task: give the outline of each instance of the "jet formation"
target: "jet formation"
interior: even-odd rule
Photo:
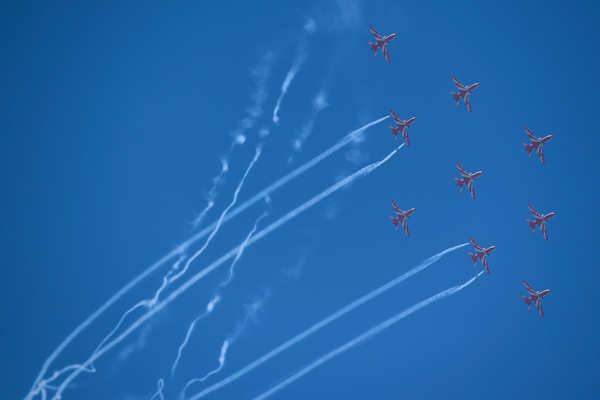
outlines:
[[[450,92],[458,107],[462,98],[469,112],[472,112],[471,99],[472,92],[481,85],[479,81],[468,85],[462,83],[455,75],[450,75],[456,87],[457,92]],[[525,127],[526,133],[531,143],[521,142],[531,159],[534,150],[540,159],[541,163],[545,164],[543,146],[554,136],[550,134],[544,137],[537,137],[529,128]],[[396,141],[400,132],[406,145],[410,147],[410,140],[408,134],[408,129],[417,117],[412,117],[403,121],[392,108],[390,114],[394,124],[389,127]],[[472,198],[475,199],[474,181],[483,174],[482,170],[470,173],[465,170],[457,161],[456,165],[461,177],[453,177],[461,193],[464,186],[467,188]],[[378,51],[381,48],[387,62],[391,62],[387,45],[397,37],[396,33],[381,35],[370,25],[370,30],[375,39],[375,43],[367,42],[376,56]],[[476,266],[480,260],[487,274],[491,274],[487,259],[489,254],[496,249],[495,245],[485,248],[481,247],[474,239],[469,238],[474,249],[474,253],[468,252],[468,254]],[[546,222],[557,213],[553,212],[543,214],[534,209],[532,205],[528,204],[529,209],[533,216],[533,220],[525,219],[534,233],[537,226],[539,226],[543,236],[548,241]],[[392,200],[395,216],[390,216],[397,232],[401,224],[408,238],[410,236],[408,225],[408,219],[416,209],[412,208],[404,211]],[[535,304],[542,318],[544,314],[541,304],[542,298],[551,290],[536,291],[531,288],[527,282],[523,282],[530,296],[522,295],[529,309],[531,304]]]

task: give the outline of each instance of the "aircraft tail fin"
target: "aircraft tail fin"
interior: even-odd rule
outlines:
[[[389,127],[391,130],[395,138],[396,140],[397,138],[397,136],[401,128],[399,127],[389,126]]]
[[[526,222],[528,222],[529,226],[532,230],[532,232],[535,232],[536,222],[528,219],[526,219]]]
[[[376,56],[377,54],[378,47],[377,44],[370,42],[367,43],[369,44],[371,49],[374,53]]]
[[[460,95],[461,94],[457,93],[451,91],[450,93],[452,94],[453,98],[456,102],[457,107],[458,106],[460,101]]]
[[[394,225],[395,225],[396,231],[398,231],[399,225],[399,223],[400,219],[398,217],[390,216],[391,219]]]
[[[522,142],[522,144],[527,152],[530,158],[531,158],[532,155],[533,145]]]
[[[520,295],[523,297],[525,304],[529,305],[528,306],[528,310],[529,310],[532,302],[531,298],[528,297],[522,294]]]
[[[462,179],[454,177],[454,179],[456,182],[456,183],[462,193],[464,183],[465,183]]]
[[[477,262],[478,259],[477,254],[474,254],[469,252],[470,253],[468,253],[474,263],[478,263]]]

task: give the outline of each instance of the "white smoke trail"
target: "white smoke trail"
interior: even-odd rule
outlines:
[[[459,245],[448,248],[432,256],[403,274],[397,277],[380,287],[370,292],[355,300],[303,331],[249,364],[226,378],[212,385],[193,396],[190,400],[197,400],[233,382],[257,368],[274,357],[305,339],[345,315],[349,313],[363,304],[379,296],[411,277],[422,271],[440,259],[446,254],[469,245],[469,243],[464,243]]]
[[[25,399],[31,400],[36,387],[47,373],[50,366],[71,342],[75,339],[109,308],[150,275],[174,257],[182,255],[187,248],[210,233],[216,224],[215,222],[192,236],[151,265],[145,270],[139,274],[114,294],[75,328],[52,352],[45,360]],[[384,116],[361,127],[349,133],[332,146],[304,164],[298,167],[229,212],[223,221],[224,224],[260,200],[267,197],[276,190],[293,180],[358,138],[361,133],[372,126],[378,124],[390,117]]]
[[[162,301],[153,307],[125,330],[117,337],[100,349],[92,354],[88,360],[81,367],[85,368],[96,360],[123,340],[145,322],[168,305],[180,295],[209,273],[222,265],[228,260],[235,256],[240,246],[236,246],[211,264],[199,272],[172,292]],[[369,174],[385,163],[401,149],[405,144],[401,144],[380,161],[374,162],[362,168],[346,178],[341,180],[286,214],[256,234],[248,241],[247,246],[251,245],[271,233],[338,190],[358,178]],[[81,368],[76,370],[63,381],[52,400],[60,399],[62,393],[70,383],[74,379],[81,373]]]
[[[255,233],[261,220],[267,217],[269,213],[265,212],[255,221],[254,226],[248,234],[245,239],[239,247],[236,255],[230,266],[229,273],[227,279],[220,283],[218,287],[221,288],[226,286],[230,283],[234,276],[235,270],[235,266],[241,257],[249,241]]]
[[[215,306],[220,300],[220,296],[216,295],[211,300],[208,304],[205,312],[197,316],[191,323],[186,333],[184,340],[179,347],[177,355],[171,369],[171,377],[173,377],[184,350],[198,321],[202,319],[208,315],[213,311]]]
[[[162,378],[157,381],[157,390],[155,394],[149,399],[152,400],[157,399],[160,400],[164,400],[163,390],[164,388],[164,381]]]
[[[359,344],[364,341],[380,333],[411,314],[432,303],[456,293],[470,285],[485,272],[481,271],[475,276],[463,284],[452,287],[436,294],[414,305],[363,333],[350,341],[318,358],[281,382],[253,399],[254,400],[261,400],[266,398],[281,390],[293,382],[310,372],[324,363],[334,358]],[[191,400],[198,398],[194,397]]]
[[[304,26],[304,33],[300,40],[293,63],[287,73],[281,86],[281,90],[274,109],[273,111],[272,120],[275,124],[279,125],[279,115],[278,115],[281,104],[292,82],[302,66],[306,58],[306,36],[315,32],[316,28],[316,24],[313,19],[309,19]]]
[[[205,312],[194,319],[188,329],[187,333],[183,342],[179,347],[177,356],[171,370],[171,377],[173,377],[177,366],[183,351],[188,342],[191,335],[197,322],[213,311],[216,305],[221,299],[221,295],[217,292],[207,305]],[[258,225],[262,219],[266,217],[268,213],[264,212],[257,220],[246,238],[239,247],[236,255],[230,266],[228,278],[219,284],[218,288],[226,287],[234,277],[234,267],[241,257],[248,242],[257,229]]]
[[[319,113],[324,109],[329,106],[326,99],[326,93],[322,88],[317,94],[313,100],[312,108],[312,112],[308,119],[305,122],[300,132],[296,138],[292,141],[292,145],[295,151],[297,152],[301,150],[303,145],[306,140],[311,134],[313,130],[316,119]]]
[[[217,190],[218,186],[222,183],[224,175],[228,172],[229,168],[228,162],[229,154],[228,153],[227,157],[221,159],[222,167],[220,171],[213,179],[213,183],[207,194],[207,204],[203,210],[197,215],[192,224],[194,228],[200,225],[207,214],[211,210],[214,205],[217,194]],[[230,154],[233,146],[233,145],[229,152]]]
[[[222,345],[220,352],[219,359],[219,363],[218,367],[210,371],[204,376],[201,378],[195,378],[188,381],[182,390],[179,397],[181,400],[185,400],[185,394],[188,388],[192,385],[196,383],[200,383],[205,381],[210,376],[217,373],[224,367],[226,359],[226,355],[230,344],[228,340],[225,340]]]
[[[235,190],[233,198],[230,204],[223,210],[212,231],[201,248],[194,253],[186,262],[183,269],[177,274],[170,279],[169,284],[175,281],[180,277],[185,274],[192,262],[203,253],[219,230],[225,217],[231,208],[236,204],[238,196],[249,173],[257,161],[261,154],[262,150],[260,146],[257,146],[254,157],[248,166],[243,176]]]
[[[245,314],[241,322],[239,322],[231,335],[223,342],[218,361],[218,367],[210,371],[201,378],[193,378],[187,382],[180,394],[180,398],[181,400],[185,399],[185,393],[192,384],[203,382],[211,376],[221,371],[225,364],[227,353],[230,347],[238,338],[244,330],[248,322],[254,318],[263,305],[266,297],[268,296],[268,291],[263,297],[255,300],[248,305],[247,304]]]
[[[275,124],[279,124],[280,119],[278,115],[279,110],[281,106],[282,101],[296,75],[299,71],[305,59],[305,55],[303,51],[297,55],[292,65],[286,75],[281,87],[281,91],[276,103],[273,113],[272,119]]]
[[[268,96],[267,87],[267,82],[270,76],[274,57],[273,53],[267,52],[262,58],[258,65],[251,69],[250,73],[254,81],[255,86],[250,95],[252,102],[246,111],[248,115],[241,120],[238,127],[231,133],[233,141],[226,155],[221,159],[222,167],[218,175],[213,178],[213,183],[207,194],[207,205],[194,220],[192,224],[196,229],[202,222],[206,215],[214,205],[217,194],[218,186],[223,182],[224,176],[229,171],[228,161],[234,148],[238,145],[243,145],[246,141],[245,132],[253,127],[258,119],[263,113],[263,106]]]

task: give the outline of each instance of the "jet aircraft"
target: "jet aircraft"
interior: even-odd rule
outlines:
[[[453,177],[462,193],[463,185],[466,185],[473,199],[475,199],[475,195],[473,183],[476,178],[483,174],[482,170],[473,173],[469,173],[456,161],[456,165],[461,175],[461,178]]]
[[[389,52],[387,46],[391,40],[392,40],[398,35],[395,33],[385,36],[380,35],[371,25],[369,28],[374,37],[376,41],[376,43],[368,42],[372,51],[377,55],[377,50],[381,47],[385,58],[387,62],[390,62]]]

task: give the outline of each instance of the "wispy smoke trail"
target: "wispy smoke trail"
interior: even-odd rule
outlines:
[[[214,222],[185,241],[155,262],[120,289],[76,327],[57,347],[44,362],[25,400],[31,400],[34,395],[35,389],[46,374],[50,366],[66,347],[86,329],[102,314],[146,278],[173,258],[182,255],[187,248],[210,233],[217,223]],[[232,210],[224,219],[222,223],[225,223],[262,199],[267,198],[270,194],[310,169],[356,139],[367,129],[386,120],[390,116],[385,116],[369,123],[351,132],[341,139],[337,143],[304,164],[298,167]]]
[[[201,224],[206,215],[214,205],[215,200],[217,196],[217,189],[224,179],[224,175],[229,171],[228,161],[234,148],[238,145],[244,144],[246,140],[245,132],[253,127],[260,116],[262,116],[264,104],[268,96],[267,83],[271,73],[274,56],[272,52],[268,52],[262,58],[258,65],[251,69],[250,73],[255,85],[250,95],[252,103],[246,110],[247,114],[240,122],[237,128],[231,134],[233,141],[226,155],[221,158],[222,167],[219,173],[213,179],[213,183],[207,194],[207,205],[193,221],[193,227],[196,228]]]
[[[273,52],[267,52],[262,58],[258,65],[251,70],[251,75],[254,80],[255,86],[251,96],[252,103],[247,110],[248,115],[241,120],[239,126],[232,132],[232,136],[241,144],[246,140],[244,133],[255,125],[256,121],[264,113],[264,103],[268,96],[267,83],[271,73],[274,56]]]
[[[174,363],[171,369],[171,377],[173,377],[179,361],[193,331],[197,322],[202,319],[213,311],[216,305],[221,299],[221,295],[217,292],[206,306],[206,311],[193,320],[189,327],[184,340],[178,349],[178,353]],[[265,212],[257,219],[252,229],[239,247],[235,257],[230,266],[228,278],[217,286],[220,289],[228,285],[234,277],[234,267],[241,257],[249,241],[257,229],[258,225],[262,219],[266,217],[269,214]]]
[[[403,274],[397,277],[380,287],[355,300],[318,322],[299,334],[293,337],[228,377],[212,385],[193,396],[190,400],[197,400],[233,382],[257,368],[274,357],[305,339],[345,315],[349,313],[363,304],[381,295],[411,277],[422,271],[440,259],[446,254],[469,245],[469,243],[464,243],[459,245],[451,247],[432,256]]]
[[[183,269],[171,278],[169,283],[175,281],[185,273],[193,261],[203,253],[219,230],[222,224],[224,219],[231,208],[236,204],[238,196],[249,173],[259,158],[262,151],[260,145],[256,149],[254,157],[248,166],[234,193],[231,203],[223,210],[212,231],[201,248],[194,253],[186,262]]]
[[[228,159],[229,153],[226,158],[221,159],[222,166],[220,171],[213,179],[212,185],[207,194],[207,204],[203,210],[197,215],[193,222],[193,227],[195,228],[200,225],[207,214],[212,208],[214,205],[217,194],[217,190],[218,186],[222,183],[224,176],[229,170]]]
[[[217,373],[225,366],[226,356],[230,343],[228,340],[225,340],[222,345],[220,352],[219,359],[219,363],[218,367],[208,372],[204,377],[200,378],[195,378],[188,381],[182,390],[179,396],[180,400],[185,400],[185,394],[187,390],[191,385],[205,381],[209,377]]]
[[[319,113],[324,109],[329,106],[326,99],[326,94],[324,90],[320,90],[317,94],[313,100],[312,107],[312,113],[303,125],[300,132],[296,138],[292,141],[292,145],[295,151],[300,151],[303,145],[306,140],[311,134],[313,130],[316,119]]]
[[[206,308],[205,312],[199,315],[193,320],[188,328],[186,335],[183,342],[181,344],[178,349],[177,355],[171,369],[171,377],[173,377],[176,371],[176,369],[181,358],[183,351],[187,345],[188,342],[198,321],[202,319],[208,315],[213,311],[215,306],[220,300],[220,296],[217,295],[209,302]]]
[[[173,291],[162,301],[153,307],[125,330],[117,337],[108,343],[101,349],[93,353],[87,361],[81,367],[86,368],[105,353],[117,345],[146,321],[155,315],[197,282],[209,273],[222,265],[228,260],[236,256],[240,245],[232,249],[208,266],[189,279],[178,288]],[[302,213],[318,203],[349,183],[360,177],[366,176],[385,163],[401,149],[405,144],[401,144],[383,159],[365,166],[351,175],[337,182],[325,190],[283,216],[256,234],[248,241],[247,246],[251,245],[279,228]],[[81,373],[81,369],[77,369],[64,380],[58,389],[57,393],[53,399],[58,400],[63,392],[73,379],[74,379]]]
[[[272,119],[275,124],[279,124],[280,119],[278,115],[279,110],[281,106],[282,101],[295,77],[303,63],[306,57],[303,52],[297,56],[292,65],[290,69],[287,73],[281,87],[281,92],[277,100],[273,113]]]
[[[255,233],[261,220],[267,217],[269,213],[265,212],[255,221],[254,226],[248,234],[245,239],[239,247],[236,255],[230,266],[228,278],[219,284],[219,288],[225,287],[230,283],[234,276],[235,270],[235,266],[243,254],[244,251],[250,240]]]
[[[163,390],[164,388],[164,381],[162,378],[157,381],[157,390],[155,394],[149,399],[152,400],[157,399],[160,400],[164,400]]]
[[[36,387],[47,373],[50,366],[72,341],[110,307],[150,274],[174,257],[184,252],[185,248],[208,234],[204,231],[199,237],[194,236],[178,247],[161,258],[123,287],[96,310],[91,314],[68,335],[48,357],[44,362],[27,395],[24,400],[31,400]],[[268,96],[267,83],[271,73],[274,56],[273,52],[268,52],[262,58],[258,65],[251,70],[250,74],[254,78],[255,86],[253,91],[250,95],[252,102],[247,110],[248,116],[243,119],[238,127],[232,132],[233,140],[230,150],[238,144],[243,144],[246,139],[244,135],[245,131],[253,127],[257,120],[263,113],[264,103]],[[228,168],[228,155],[222,161],[222,170],[213,180],[213,186],[208,194],[208,203],[204,210],[195,218],[194,226],[198,226],[204,217],[213,206],[217,188]]]
[[[230,347],[238,338],[244,330],[248,322],[254,318],[263,305],[268,292],[261,298],[255,300],[248,305],[246,305],[246,309],[244,317],[237,325],[234,331],[222,344],[218,361],[218,367],[210,371],[201,378],[193,378],[187,382],[180,394],[180,398],[181,400],[185,399],[185,393],[192,384],[203,382],[211,376],[221,371],[225,364],[227,353]]]
[[[278,115],[281,104],[292,82],[302,66],[306,58],[306,36],[312,34],[316,29],[316,25],[315,20],[309,19],[304,26],[304,33],[300,40],[293,63],[287,73],[281,86],[281,90],[274,109],[272,119],[274,124],[279,124],[279,115]]]
[[[315,360],[300,370],[265,392],[254,398],[254,400],[261,400],[269,397],[326,362],[354,347],[364,341],[380,333],[411,314],[439,300],[457,293],[471,284],[485,272],[481,271],[475,276],[463,284],[452,287],[436,294],[414,305],[374,327],[341,346],[329,352]],[[192,400],[198,398],[193,396]]]

